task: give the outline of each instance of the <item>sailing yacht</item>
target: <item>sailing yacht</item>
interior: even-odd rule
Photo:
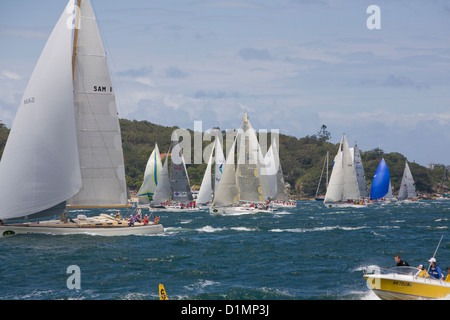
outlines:
[[[262,157],[255,131],[252,127],[245,112],[241,127],[226,158],[223,172],[217,189],[214,195],[214,199],[210,211],[211,214],[239,214],[263,212],[272,212],[272,210],[267,204],[264,198],[262,181],[261,176],[261,167]],[[235,149],[237,149],[237,156],[238,162],[236,167],[234,161]]]
[[[405,167],[403,173],[400,187],[398,195],[398,200],[402,202],[406,202],[415,201],[417,200],[417,194],[412,174],[409,167],[408,163],[405,161]]]
[[[270,206],[274,209],[282,209],[295,208],[297,203],[289,199],[288,192],[285,185],[281,163],[279,159],[279,152],[277,146],[276,140],[274,139],[265,157],[265,164],[261,171],[261,177],[266,184],[267,188],[266,192],[269,199],[270,197]]]
[[[362,207],[367,205],[361,199],[356,173],[354,163],[347,140],[344,133],[340,145],[334,160],[334,163],[327,190],[324,200],[324,205],[327,207]]]
[[[163,226],[153,222],[147,224],[139,223],[129,226],[127,220],[105,214],[94,217],[79,215],[74,219],[66,216],[66,207],[108,208],[128,207],[121,136],[114,94],[105,54],[93,11],[89,0],[78,1],[78,10],[75,21],[77,27],[73,33],[67,24],[75,18],[75,0],[70,0],[52,32],[30,78],[17,112],[0,164],[0,236],[24,233],[39,233],[68,234],[85,233],[109,236],[137,234],[152,234],[164,232]],[[44,221],[5,224],[5,219],[38,218],[59,214],[61,219]]]
[[[390,202],[393,198],[391,183],[390,174],[389,169],[383,157],[382,158],[375,172],[371,187],[370,196],[370,201],[383,202]]]
[[[195,209],[195,204],[190,186],[189,179],[182,150],[178,146],[178,142],[174,142],[174,146],[172,150],[172,155],[170,165],[170,176],[169,173],[169,158],[166,159],[161,171],[158,184],[155,190],[155,193],[149,207],[153,210],[162,211],[173,211],[177,212],[186,211],[191,211]],[[176,153],[174,157],[174,152]]]
[[[152,200],[157,187],[162,166],[159,149],[155,142],[155,147],[148,160],[144,174],[144,179],[142,185],[139,190],[138,193],[139,198],[138,203],[145,206],[149,205]]]

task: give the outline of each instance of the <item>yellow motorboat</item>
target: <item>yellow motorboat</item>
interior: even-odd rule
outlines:
[[[413,267],[397,267],[384,271],[377,266],[373,266],[362,269],[369,288],[382,300],[412,300],[435,299],[450,299],[450,282],[441,281],[427,275],[422,275],[423,270]]]

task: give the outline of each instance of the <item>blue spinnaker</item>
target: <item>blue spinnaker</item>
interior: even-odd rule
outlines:
[[[384,197],[388,192],[390,181],[390,175],[389,170],[386,163],[384,159],[382,158],[378,166],[373,179],[370,195],[370,199],[373,200],[379,199]]]

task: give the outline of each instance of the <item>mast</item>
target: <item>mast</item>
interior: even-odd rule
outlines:
[[[73,42],[73,46],[72,65],[72,79],[74,82],[75,72],[75,68],[76,52],[78,36],[78,30],[80,26],[80,19],[79,19],[81,0],[77,0],[77,10],[75,22],[74,38]]]

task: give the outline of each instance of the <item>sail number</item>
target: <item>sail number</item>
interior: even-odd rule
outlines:
[[[31,98],[24,99],[24,106],[25,104],[34,103],[35,101],[35,97],[31,97]]]
[[[107,92],[107,87],[105,86],[94,86],[93,88],[94,92]],[[112,92],[112,87],[109,87],[109,92]]]

